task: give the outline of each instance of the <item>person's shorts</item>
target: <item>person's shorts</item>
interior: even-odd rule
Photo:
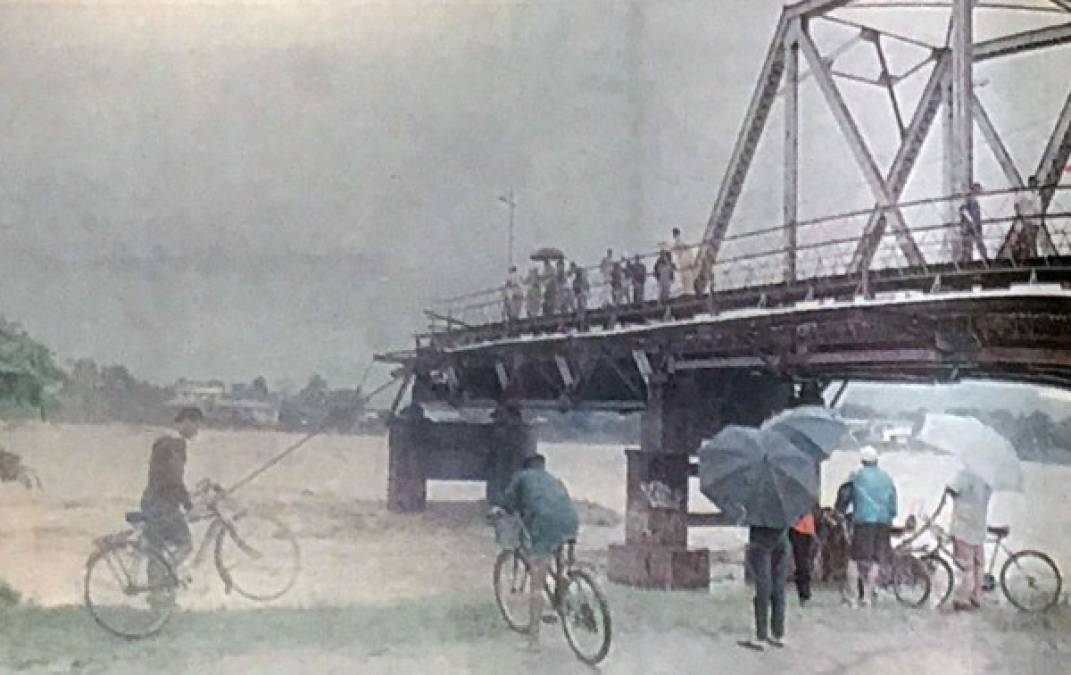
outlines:
[[[870,523],[855,523],[853,530],[851,549],[851,558],[856,561],[873,562],[884,562],[888,556],[887,550],[890,544],[889,526],[884,524]]]

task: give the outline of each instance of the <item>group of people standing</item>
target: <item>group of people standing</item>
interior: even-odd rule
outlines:
[[[860,465],[838,489],[835,511],[850,514],[852,523],[849,556],[842,593],[843,604],[861,609],[875,605],[881,567],[890,564],[892,559],[891,528],[898,511],[896,485],[890,474],[878,466],[880,454],[873,446],[866,446],[860,450]],[[759,652],[768,645],[782,647],[785,633],[786,586],[790,554],[794,558],[796,587],[801,608],[811,599],[811,565],[816,532],[814,516],[808,513],[790,529],[750,528],[746,562],[754,583],[755,638],[741,641],[740,645]],[[954,556],[960,573],[951,610],[958,612],[980,609],[983,586],[984,550],[988,510],[992,490],[983,480],[962,469],[944,489],[954,502],[950,530]]]
[[[1037,176],[1029,176],[1027,188],[1017,193],[1014,205],[1015,213],[1007,239],[1007,248],[996,253],[1017,262],[1038,257],[1038,239],[1043,230],[1043,217],[1044,205]],[[982,185],[974,182],[966,199],[959,209],[959,236],[953,247],[953,257],[958,263],[971,262],[976,248],[983,262],[991,259],[985,243],[982,213],[978,200],[982,192]]]
[[[593,306],[601,308],[640,305],[647,302],[647,280],[653,278],[657,285],[657,300],[665,305],[678,290],[680,295],[704,296],[712,286],[713,254],[708,244],[690,245],[682,241],[680,229],[674,227],[672,244],[662,243],[650,271],[641,255],[615,257],[612,249],[607,249],[597,268],[599,277],[594,285],[597,291]],[[583,319],[592,301],[592,284],[585,269],[574,262],[567,264],[563,258],[552,262],[544,259],[542,271],[532,267],[524,278],[515,266],[511,267],[503,291],[503,307],[506,320],[576,314]]]

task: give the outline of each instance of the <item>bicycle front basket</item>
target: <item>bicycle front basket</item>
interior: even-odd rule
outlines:
[[[521,538],[522,526],[518,517],[514,515],[505,515],[494,520],[494,523],[496,544],[504,548],[515,548],[521,544]]]

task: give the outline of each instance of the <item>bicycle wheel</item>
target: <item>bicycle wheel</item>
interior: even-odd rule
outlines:
[[[499,553],[494,566],[493,579],[496,604],[510,629],[523,633],[527,631],[530,625],[529,602],[530,585],[531,581],[528,562],[525,556],[515,549],[505,549]]]
[[[1041,552],[1032,550],[1024,550],[1011,555],[1003,565],[1000,575],[1000,584],[1005,595],[1012,604],[1021,610],[1034,612],[1047,610],[1058,602],[1062,586],[1062,578],[1056,565],[1049,556]]]
[[[561,604],[559,608],[564,632],[571,648],[580,660],[590,665],[595,665],[604,659],[609,652],[611,641],[611,619],[608,604],[602,592],[594,580],[588,573],[582,570],[571,570],[568,574],[568,580],[561,596]]]
[[[110,544],[96,550],[87,561],[84,582],[84,600],[87,608],[97,623],[106,630],[118,636],[133,639],[147,637],[160,631],[167,622],[174,610],[174,600],[178,581],[167,559],[154,549],[134,541],[123,541]]]
[[[894,556],[892,567],[892,579],[894,594],[900,603],[910,607],[917,608],[922,607],[929,598],[931,590],[931,583],[926,563],[907,553]]]
[[[229,524],[225,523],[217,535],[215,549],[215,565],[228,593],[233,589],[246,598],[257,601],[268,601],[280,597],[292,588],[300,570],[300,551],[296,539],[286,526],[274,518],[265,515],[245,513],[231,518]]]
[[[954,571],[952,565],[944,558],[935,554],[923,556],[922,561],[927,567],[930,579],[931,588],[930,595],[931,605],[935,607],[941,606],[951,597],[954,587]]]

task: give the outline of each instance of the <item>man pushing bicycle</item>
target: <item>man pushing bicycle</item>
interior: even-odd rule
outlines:
[[[170,552],[173,567],[177,567],[192,551],[191,533],[187,521],[187,515],[194,506],[184,481],[184,471],[187,458],[187,442],[197,436],[204,415],[198,408],[188,407],[179,411],[175,419],[178,437],[167,435],[160,437],[153,445],[149,465],[148,482],[141,499],[141,511],[145,519],[145,532],[148,542],[157,550]],[[155,587],[167,576],[167,571],[160,568],[159,564],[149,562],[148,579],[151,586]],[[149,602],[173,602],[173,595],[156,594]]]
[[[533,651],[538,651],[540,647],[539,632],[544,605],[543,586],[555,554],[564,543],[577,536],[578,526],[578,517],[565,485],[545,469],[546,461],[544,456],[537,454],[525,458],[522,469],[513,476],[504,493],[503,507],[508,511],[519,515],[530,535],[531,541],[530,555],[531,563],[530,574],[528,648]]]

